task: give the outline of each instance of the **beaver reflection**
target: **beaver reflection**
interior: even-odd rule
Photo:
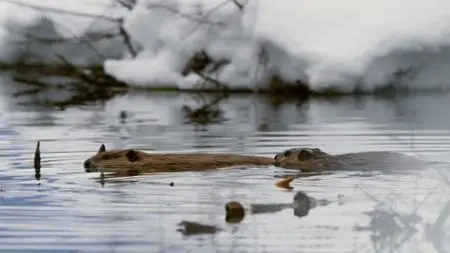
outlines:
[[[201,223],[184,220],[177,224],[180,227],[176,230],[186,236],[193,235],[210,234],[214,234],[218,232],[222,231],[222,229],[213,225],[201,224]]]
[[[294,215],[298,217],[303,217],[307,215],[311,209],[321,205],[327,205],[332,201],[316,199],[307,195],[306,193],[299,191],[294,196],[292,203],[276,204],[251,204],[249,209],[251,214],[275,213],[287,208],[293,208]],[[182,228],[176,229],[184,235],[214,234],[224,230],[216,226],[189,221],[183,221],[178,224]],[[226,215],[224,220],[228,223],[239,223],[245,218],[245,209],[243,205],[236,201],[230,201],[225,204],[225,209]]]
[[[294,215],[298,217],[303,217],[307,215],[311,209],[316,207],[319,206],[323,206],[327,205],[332,202],[325,199],[316,199],[312,197],[307,196],[305,193],[300,191],[301,192],[297,192],[297,193],[294,197],[293,205]]]
[[[308,215],[310,210],[315,207],[320,206],[328,205],[331,201],[323,199],[316,199],[307,195],[307,194],[299,190],[294,196],[292,203],[264,204],[250,204],[250,213],[254,214],[275,213],[288,208],[292,208],[294,215],[300,218]],[[237,223],[242,221],[245,215],[245,210],[242,204],[236,201],[232,201],[225,204],[226,217],[225,220],[229,223]]]
[[[238,202],[234,201],[229,201],[231,202],[226,203],[225,207],[226,215],[225,219],[227,223],[240,223],[243,219],[245,215],[245,210],[243,206],[243,205]]]

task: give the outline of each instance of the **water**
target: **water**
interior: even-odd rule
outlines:
[[[373,150],[386,150],[403,152],[434,161],[450,162],[450,119],[447,114],[450,109],[449,94],[428,94],[392,97],[345,97],[333,100],[312,100],[302,103],[289,102],[279,103],[250,95],[234,96],[219,103],[228,121],[199,128],[186,123],[179,109],[184,104],[195,105],[195,95],[133,93],[94,105],[70,108],[63,111],[19,106],[10,96],[10,90],[4,88],[1,96],[0,153],[0,252],[429,252],[450,252],[449,170],[446,165],[433,165],[429,170],[401,175],[352,172],[298,179],[292,183],[295,192],[275,188],[276,176],[287,171],[273,168],[190,173],[164,173],[134,177],[107,179],[103,187],[99,182],[97,174],[85,174],[81,163],[96,151],[103,142],[107,148],[123,148],[154,149],[158,151],[195,151],[245,153],[272,156],[277,152],[291,147],[314,146],[331,153],[340,153]],[[290,202],[298,189],[312,197],[329,200],[331,204],[312,209],[306,217],[295,217],[291,209],[265,214],[247,215],[240,224],[226,224],[224,205],[227,201],[235,200],[245,204]],[[218,226],[224,230],[213,235],[185,236],[175,230],[182,219]],[[40,186],[34,177],[33,154],[37,139],[41,140],[42,176]],[[118,116],[122,110],[129,115],[123,123]],[[336,200],[343,194],[343,203]]]

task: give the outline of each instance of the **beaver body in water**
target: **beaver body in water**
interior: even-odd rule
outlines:
[[[131,149],[117,150],[106,150],[103,144],[98,153],[88,159],[84,163],[85,172],[94,172],[98,171],[122,173],[127,174],[134,174],[160,172],[202,171],[235,166],[265,166],[274,164],[274,159],[267,157],[259,156],[224,154],[186,153],[188,154],[151,154]]]
[[[131,149],[117,150],[106,150],[103,144],[98,153],[88,159],[84,163],[85,172],[114,172],[120,174],[133,174],[161,172],[201,171],[238,166],[269,166],[271,165],[283,168],[300,170],[303,172],[308,172],[342,170],[390,170],[422,168],[426,165],[425,162],[414,157],[398,153],[381,151],[369,152],[350,153],[338,155],[332,155],[324,152],[317,148],[303,148],[289,149],[283,152],[276,154],[274,158],[259,156],[247,155],[194,153],[182,154],[151,154]]]
[[[317,148],[292,148],[284,151],[275,155],[274,159],[276,166],[291,169],[300,170],[304,172],[311,172],[335,170],[378,170],[382,171],[401,170],[411,170],[423,168],[427,166],[426,162],[415,157],[395,152],[383,151],[371,151],[365,152],[349,153],[334,155],[329,154]]]

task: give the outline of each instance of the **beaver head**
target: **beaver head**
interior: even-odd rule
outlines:
[[[326,153],[322,151],[318,148],[292,148],[276,154],[274,158],[274,159],[276,163],[285,162],[300,162],[314,160],[316,159],[330,157],[330,154]]]
[[[138,162],[145,154],[144,152],[138,151],[132,149],[118,150],[112,150],[106,151],[105,145],[102,144],[98,152],[93,156],[87,159],[83,164],[86,172],[97,172],[104,168],[110,168],[108,169],[115,168],[119,169],[122,167],[128,167],[132,163]]]

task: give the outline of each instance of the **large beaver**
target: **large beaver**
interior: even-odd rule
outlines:
[[[84,162],[84,167],[86,172],[95,172],[97,171],[112,172],[123,174],[135,174],[157,172],[201,171],[234,166],[265,166],[274,164],[273,158],[258,156],[237,155],[229,154],[208,154],[204,153],[172,154],[151,154],[131,149],[119,150],[108,150],[107,152],[103,143],[97,154],[91,157]]]
[[[423,168],[427,166],[426,162],[411,156],[395,152],[381,151],[374,151],[342,154],[338,155],[332,155],[322,151],[318,148],[293,148],[276,154],[274,158],[276,166],[291,169],[296,169],[305,172],[313,172],[331,170],[378,170],[382,171],[399,170],[411,170]]]
[[[273,165],[284,168],[300,170],[303,172],[309,172],[341,170],[383,170],[381,171],[423,168],[427,165],[425,162],[414,157],[398,153],[381,151],[369,152],[350,153],[338,155],[332,155],[324,152],[317,148],[301,148],[289,149],[283,152],[276,154],[274,158],[259,156],[227,154],[218,154],[196,153],[182,154],[178,153],[174,154],[151,154],[131,149],[117,150],[106,150],[103,144],[96,155],[91,157],[84,162],[84,167],[87,172],[94,172],[98,171],[107,172],[113,172],[121,174],[134,174],[160,172],[200,171],[237,166],[266,166]]]

